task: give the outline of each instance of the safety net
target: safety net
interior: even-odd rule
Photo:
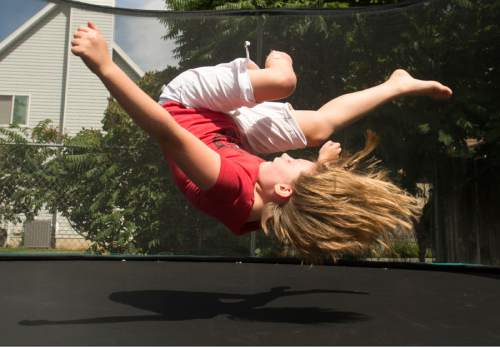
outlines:
[[[374,154],[388,170],[393,181],[418,198],[424,211],[411,234],[400,232],[387,251],[375,247],[355,257],[407,261],[461,262],[499,265],[500,259],[500,113],[498,89],[500,82],[500,2],[458,0],[414,1],[363,7],[336,2],[319,2],[306,9],[288,8],[251,9],[229,5],[213,10],[196,1],[168,2],[165,7],[176,10],[158,11],[120,8],[120,1],[33,1],[33,11],[1,36],[0,56],[0,254],[69,253],[163,255],[272,256],[295,256],[297,251],[258,231],[237,237],[218,222],[193,209],[177,189],[157,143],[140,130],[110,96],[102,84],[70,50],[73,31],[91,19],[107,39],[114,61],[156,101],[164,85],[186,69],[217,64],[246,56],[245,41],[250,58],[262,67],[270,50],[286,51],[292,58],[298,82],[295,92],[286,100],[297,110],[316,109],[335,97],[383,83],[395,69],[403,68],[419,79],[438,80],[454,89],[450,100],[436,100],[422,96],[406,96],[386,103],[347,128],[334,133],[331,139],[342,144],[343,151],[352,153],[362,148],[368,128],[381,138]],[[291,156],[315,159],[318,150],[309,149],[293,152]],[[5,10],[0,17],[14,14]]]

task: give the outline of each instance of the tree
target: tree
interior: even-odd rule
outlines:
[[[299,80],[299,84],[294,96],[289,99],[297,109],[315,108],[336,95],[364,88],[380,82],[395,68],[404,67],[417,77],[443,80],[455,90],[454,98],[449,103],[438,103],[424,99],[406,99],[386,106],[353,127],[333,136],[344,143],[344,148],[355,148],[362,143],[363,128],[371,128],[377,132],[382,140],[377,152],[394,174],[394,178],[410,191],[415,193],[418,182],[429,182],[435,186],[436,209],[442,212],[434,223],[452,234],[454,226],[447,226],[444,220],[446,215],[461,219],[468,226],[474,214],[458,216],[456,211],[449,208],[449,201],[458,198],[453,191],[464,189],[475,182],[483,187],[495,186],[496,176],[488,175],[500,167],[500,114],[494,86],[498,85],[500,76],[497,62],[500,48],[498,44],[500,9],[498,1],[473,2],[464,0],[416,3],[401,10],[348,11],[277,14],[268,11],[236,16],[222,15],[216,16],[196,15],[178,18],[174,16],[162,18],[168,29],[166,37],[176,40],[181,69],[218,63],[243,55],[243,41],[252,41],[252,58],[262,65],[265,53],[272,49],[285,50],[292,55]],[[310,8],[311,2],[246,1],[222,2],[196,1],[166,1],[173,8],[179,10],[199,10],[290,8]],[[313,6],[323,8],[335,3],[337,7],[357,5],[357,2],[318,2]],[[483,201],[479,198],[475,208],[485,211],[490,209],[491,199]],[[473,175],[472,161],[480,165]]]
[[[497,67],[500,5],[497,1],[486,1],[473,4],[468,0],[420,2],[403,10],[331,11],[288,15],[258,12],[248,15],[209,14],[167,15],[161,19],[167,28],[165,37],[176,39],[179,68],[170,68],[160,73],[149,73],[139,84],[156,99],[162,83],[187,68],[214,64],[241,56],[245,39],[252,42],[252,56],[260,64],[270,48],[290,51],[299,79],[299,86],[294,96],[289,99],[296,108],[315,108],[337,95],[367,87],[380,82],[396,67],[406,68],[417,77],[440,79],[454,88],[455,96],[450,103],[437,103],[424,99],[407,99],[387,105],[353,127],[334,135],[348,149],[360,146],[365,128],[372,128],[383,139],[376,153],[392,171],[395,179],[412,192],[416,192],[416,183],[424,181],[433,184],[436,195],[431,214],[439,210],[441,217],[428,223],[454,233],[460,226],[448,226],[443,216],[450,215],[464,225],[498,225],[498,217],[491,209],[499,203],[492,197],[500,185],[497,176],[487,175],[500,167],[500,109],[494,87],[500,83],[500,71]],[[223,243],[228,246],[217,253],[246,254],[247,239],[234,237],[216,223],[185,207],[174,186],[168,184],[168,169],[156,144],[136,127],[115,101],[111,100],[103,124],[103,132],[84,130],[75,137],[61,139],[57,131],[44,122],[33,133],[33,141],[50,144],[62,142],[66,148],[32,147],[24,137],[19,137],[19,129],[0,129],[3,141],[19,145],[0,145],[0,216],[6,221],[16,221],[20,212],[31,218],[44,206],[62,211],[80,233],[93,242],[95,251],[155,253],[179,251],[190,252],[202,245],[216,249]],[[308,2],[242,1],[233,2],[189,1],[168,1],[171,7],[178,10],[293,8],[334,8],[375,3],[394,3],[389,1]],[[479,218],[478,212],[457,216],[456,210],[472,210],[465,200],[474,201],[475,210],[490,211]],[[261,240],[264,252],[278,253],[281,248]]]
[[[53,171],[65,188],[53,201],[53,208],[59,210],[84,237],[93,242],[92,250],[97,252],[106,251],[114,253],[134,253],[201,254],[213,252],[231,254],[241,252],[240,240],[226,241],[227,249],[217,248],[215,239],[226,238],[227,231],[187,205],[172,181],[167,164],[156,142],[137,127],[115,100],[111,99],[103,121],[103,132],[85,130],[65,142],[67,147],[53,163]],[[170,67],[163,71],[149,73],[139,81],[139,86],[154,99],[158,99],[162,84],[179,73],[176,68]],[[212,228],[208,231],[204,228],[208,225]]]
[[[54,148],[39,146],[31,146],[32,142],[49,143],[59,140],[59,133],[50,126],[50,121],[43,121],[30,132],[15,125],[10,128],[0,128],[0,223],[18,223],[22,221],[22,217],[28,221],[32,220],[44,207],[47,201],[45,191],[38,187],[51,186],[55,179],[46,172],[47,161],[57,153]]]
[[[236,238],[216,222],[202,215],[188,205],[173,183],[167,164],[156,142],[136,126],[114,99],[110,99],[103,122],[103,131],[84,129],[74,136],[61,138],[59,131],[47,121],[40,123],[30,134],[18,128],[0,130],[1,139],[0,146],[0,221],[17,223],[33,219],[43,208],[53,212],[57,211],[67,218],[74,230],[92,243],[91,251],[101,253],[193,254],[248,255],[248,238]],[[138,83],[152,98],[157,99],[163,83],[178,74],[178,70],[172,67],[160,72],[150,72]]]

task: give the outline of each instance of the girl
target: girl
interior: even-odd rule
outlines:
[[[101,79],[112,95],[141,128],[157,140],[172,170],[178,187],[193,205],[220,221],[236,234],[242,234],[262,227],[267,234],[274,233],[278,239],[297,248],[304,255],[312,256],[325,251],[332,255],[363,250],[376,243],[386,244],[387,237],[398,230],[410,231],[419,211],[416,200],[387,180],[384,172],[376,169],[372,161],[362,175],[358,169],[360,161],[368,155],[375,146],[374,136],[370,135],[364,150],[347,159],[340,160],[341,145],[328,140],[332,133],[356,120],[372,109],[399,96],[421,94],[443,99],[451,96],[451,90],[439,82],[416,80],[403,70],[396,70],[386,82],[372,88],[338,97],[315,111],[297,111],[286,103],[270,102],[290,95],[295,90],[296,80],[291,58],[285,53],[273,51],[266,59],[265,68],[261,69],[248,59],[237,59],[230,63],[185,71],[164,87],[159,104],[152,100],[113,63],[105,41],[94,24],[90,22],[77,30],[72,41],[72,50]],[[265,161],[255,155],[271,153],[322,145],[316,162],[293,158],[285,153],[271,161]]]

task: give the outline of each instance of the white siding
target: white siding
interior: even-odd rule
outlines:
[[[90,246],[90,242],[85,241],[85,239],[77,233],[75,231],[71,226],[68,220],[59,213],[58,212],[56,223],[56,232],[55,236],[56,242],[55,247],[60,249],[73,250],[86,250]]]
[[[58,126],[62,107],[61,101],[63,90],[66,25],[67,18],[66,14],[55,9],[19,40],[0,55],[0,94],[7,94],[14,93],[26,95],[30,95],[30,111],[28,117],[28,126],[33,127],[39,122],[48,118],[52,120],[54,125]]]
[[[38,122],[50,118],[56,127],[62,123],[64,132],[73,135],[83,128],[101,128],[101,123],[108,101],[109,94],[98,78],[93,75],[81,61],[70,53],[70,42],[74,31],[81,25],[85,25],[90,19],[100,28],[109,44],[110,50],[114,39],[114,15],[71,8],[67,5],[61,4],[56,7],[44,18],[28,31],[23,33],[22,37],[0,54],[0,94],[18,94],[30,96],[30,113],[28,117],[28,127],[34,127]],[[89,245],[73,230],[66,219],[58,213],[56,228],[56,248],[85,249]],[[16,225],[4,225],[8,230],[8,243],[12,246],[18,245],[22,239],[23,223]],[[134,80],[139,76],[117,55],[116,61]],[[80,0],[86,2],[109,6],[115,6],[115,0]],[[52,220],[52,215],[45,210],[35,219],[40,220]]]
[[[80,58],[70,54],[68,64],[68,72],[66,102],[66,107],[64,121],[64,131],[72,135],[83,128],[101,128],[101,122],[103,115],[108,103],[109,94],[99,79],[89,71]],[[87,11],[73,8],[71,11],[71,18],[69,32],[72,33],[81,25],[86,25],[89,20],[93,21],[97,25],[108,42],[109,43],[114,41],[114,16],[110,14]],[[93,2],[102,5],[114,6],[114,0],[89,1],[86,2]],[[111,53],[111,44],[108,45]]]
[[[108,103],[109,93],[99,79],[88,70],[80,58],[68,53],[68,64],[65,108],[63,129],[67,134],[74,135],[83,128],[91,128],[100,129],[105,110]],[[108,43],[111,54],[111,43],[114,39],[114,16],[109,14],[88,11],[73,8],[67,11],[71,11],[68,32],[73,33],[79,26],[86,25],[88,21],[92,21],[101,31]],[[87,243],[73,230],[65,218],[58,214],[56,228],[56,248],[79,249],[88,247]],[[114,0],[87,0],[86,2],[103,5],[114,6]]]

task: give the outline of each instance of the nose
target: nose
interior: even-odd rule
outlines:
[[[281,157],[284,159],[291,159],[291,158],[287,153],[283,153]]]

